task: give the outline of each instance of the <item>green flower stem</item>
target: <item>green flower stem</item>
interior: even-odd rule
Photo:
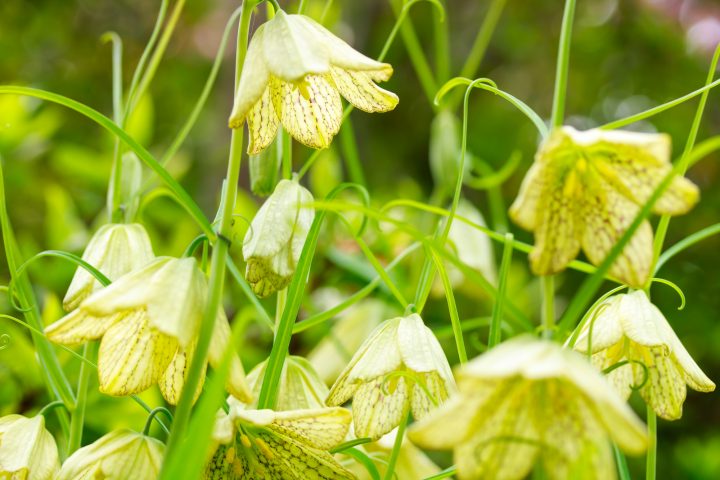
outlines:
[[[555,325],[555,320],[554,299],[555,295],[554,288],[554,275],[541,276],[542,300],[543,309],[542,312],[542,334],[543,338],[552,338]]]
[[[709,90],[705,90],[701,95],[692,125],[681,157],[679,163],[681,164],[680,175],[684,175],[687,170],[690,156],[695,144],[709,94]],[[656,268],[663,246],[669,225],[671,217],[670,215],[663,215],[660,220],[656,229],[654,241],[654,249],[653,262],[651,271],[655,272]],[[714,78],[720,56],[720,44],[716,49],[705,82],[705,86],[710,85]]]
[[[400,452],[405,435],[405,431],[409,418],[409,412],[400,423],[398,427],[394,444],[388,462],[386,472],[384,476],[384,480],[393,480],[395,472],[395,468]]]
[[[564,118],[568,73],[572,31],[576,2],[576,0],[566,0],[563,17],[557,58],[556,75],[552,109],[551,126],[555,128],[563,125]]]
[[[235,129],[232,133],[227,175],[220,206],[220,220],[211,263],[207,302],[195,351],[176,412],[170,437],[169,437],[165,464],[171,458],[184,438],[185,431],[189,422],[195,393],[199,384],[205,364],[213,329],[219,308],[221,308],[221,299],[224,285],[226,258],[229,247],[227,239],[231,238],[232,215],[237,194],[237,188],[242,157],[243,137],[244,129]],[[238,33],[238,44],[236,60],[236,88],[247,49],[249,28],[252,11],[255,2],[251,0],[244,0]]]
[[[513,248],[513,233],[506,233],[506,241],[504,245],[501,264],[498,281],[498,290],[492,314],[492,320],[490,326],[488,345],[489,349],[500,343],[501,339],[501,326],[503,314],[503,309],[505,301],[505,295],[507,287],[507,281],[512,258]]]
[[[655,413],[651,406],[647,405],[647,412],[648,442],[648,447],[646,457],[646,480],[655,480],[656,476],[657,437],[657,418]]]
[[[93,368],[85,362],[81,362],[77,392],[76,407],[72,413],[67,450],[68,457],[81,446],[87,400],[87,396],[88,388]],[[98,343],[94,341],[84,344],[82,356],[86,359],[92,360],[97,355],[98,347]]]
[[[7,201],[4,186],[4,178],[1,159],[0,161],[0,228],[2,232],[3,242],[10,277],[15,286],[15,293],[27,323],[31,328],[31,334],[37,353],[41,368],[47,378],[50,397],[55,400],[61,400],[65,405],[67,409],[72,411],[75,407],[76,401],[72,388],[61,367],[60,363],[50,342],[39,332],[43,332],[43,324],[36,299],[28,277],[26,273],[17,274],[20,263],[20,253],[10,222],[7,210]],[[58,416],[64,431],[68,426],[68,419],[66,411],[58,410]]]

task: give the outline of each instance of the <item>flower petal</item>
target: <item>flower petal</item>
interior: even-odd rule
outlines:
[[[190,362],[194,353],[194,344],[188,350],[178,347],[174,355],[158,380],[158,384],[162,394],[166,401],[172,405],[177,405],[180,399],[187,375]],[[193,401],[197,400],[202,390],[205,378],[207,364],[205,364],[201,371],[201,376],[194,396]]]
[[[410,405],[410,394],[406,379],[402,377],[385,381],[385,377],[380,377],[362,384],[354,394],[352,407],[355,433],[359,438],[366,437],[377,439],[389,432],[398,426],[407,413]]]
[[[353,417],[348,410],[338,407],[332,408],[308,409],[277,412],[271,428],[274,432],[278,432],[321,450],[328,450],[334,448],[345,440],[348,431]]]
[[[398,97],[393,93],[378,87],[373,81],[370,74],[360,71],[345,70],[337,67],[331,67],[331,75],[334,82],[341,95],[355,107],[366,112],[384,112],[392,110],[396,107],[399,101]]]
[[[107,330],[124,317],[124,314],[116,314],[97,317],[89,314],[84,309],[80,308],[73,311],[50,325],[45,329],[45,333],[48,339],[56,343],[72,345],[100,338]]]
[[[249,110],[247,114],[247,120],[249,136],[248,151],[248,155],[255,155],[259,153],[270,145],[276,136],[279,122],[279,118],[274,108],[270,92],[270,87],[268,86],[257,101]]]
[[[120,396],[142,392],[156,382],[173,357],[177,348],[177,341],[151,328],[143,312],[137,311],[125,316],[106,332],[101,342],[98,357],[98,372],[101,392],[113,395]]]
[[[231,331],[228,320],[224,311],[221,308],[215,322],[208,354],[208,359],[213,368],[218,368],[222,360],[224,354],[231,340]],[[230,365],[230,369],[225,386],[229,393],[238,399],[246,403],[251,402],[253,398],[246,380],[244,370],[239,357],[235,351],[233,351]]]
[[[639,206],[613,189],[609,184],[594,176],[589,175],[586,187],[588,192],[583,208],[584,228],[582,234],[582,243],[583,249],[589,260],[596,265],[601,263],[633,221],[640,209]],[[635,232],[611,267],[609,273],[632,287],[639,288],[643,287],[649,276],[652,261],[653,243],[652,229],[646,219]]]
[[[243,66],[241,76],[235,96],[233,109],[229,121],[230,128],[241,128],[246,117],[252,108],[257,105],[261,98],[267,91],[270,74],[266,65],[263,53],[263,37],[265,28],[265,24],[258,27],[250,41]],[[253,138],[252,128],[251,130],[251,143]]]
[[[280,80],[274,77],[271,78],[271,92],[273,104],[283,126],[296,140],[312,148],[326,148],[339,130],[342,117],[342,106],[339,93],[330,84],[324,76],[316,75],[309,75],[297,83],[291,83]]]

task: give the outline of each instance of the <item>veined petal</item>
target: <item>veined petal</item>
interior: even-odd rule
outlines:
[[[622,296],[613,296],[605,301],[589,314],[589,319],[581,331],[573,348],[578,351],[583,353],[587,353],[589,347],[593,354],[606,349],[620,342],[624,334],[620,316],[620,307]]]
[[[322,74],[328,72],[330,65],[328,46],[321,38],[308,28],[305,16],[292,14],[288,15],[279,9],[273,18],[265,24],[265,31],[262,38],[264,60],[272,76],[278,77],[285,82],[301,82],[308,74]]]
[[[373,439],[377,439],[397,427],[408,412],[410,404],[410,396],[409,387],[404,377],[395,378],[386,382],[384,377],[380,377],[374,380],[362,383],[355,393],[352,406],[355,434],[359,437],[369,437]]]
[[[158,383],[162,394],[166,401],[172,405],[177,405],[180,399],[195,348],[194,344],[187,349],[178,346],[172,359],[160,376]],[[201,370],[201,376],[194,394],[193,401],[197,400],[202,390],[205,378],[207,362]]]
[[[321,450],[328,450],[337,446],[345,440],[353,417],[348,410],[338,407],[331,408],[309,409],[276,412],[271,428],[275,432],[297,440]]]
[[[370,334],[360,347],[332,387],[326,403],[330,405],[341,405],[349,399],[356,390],[359,382],[368,381],[377,377],[382,377],[400,367],[402,361],[397,342],[397,332],[401,317],[397,317],[383,322]]]
[[[686,385],[684,377],[676,367],[669,354],[668,350],[660,347],[646,348],[646,353],[644,358],[648,371],[647,383],[640,390],[640,394],[645,401],[656,413],[660,417],[667,420],[676,420],[682,416],[682,408],[686,395]],[[634,365],[636,381],[640,384],[644,379],[644,370],[638,365]]]
[[[282,81],[275,77],[271,77],[271,92],[273,104],[283,126],[295,139],[312,148],[326,148],[339,130],[342,116],[342,106],[339,93],[330,84],[324,76],[316,75],[309,75],[296,83]]]
[[[270,75],[263,56],[263,35],[265,24],[258,27],[250,41],[243,66],[241,76],[235,96],[233,109],[229,121],[230,128],[241,128],[245,118],[253,107],[260,101],[267,89]],[[253,134],[251,129],[250,139],[252,145]]]
[[[588,193],[593,192],[585,200],[583,208],[584,227],[582,233],[582,244],[584,252],[592,263],[596,265],[600,264],[630,225],[639,211],[640,207],[616,191],[609,184],[588,174]],[[613,264],[609,273],[632,287],[641,288],[647,280],[652,262],[653,242],[652,229],[646,219],[635,232]]]
[[[250,107],[246,116],[247,120],[249,136],[248,151],[248,155],[255,155],[259,153],[270,145],[276,136],[279,122],[278,116],[274,108],[270,92],[270,87],[267,85],[259,99]],[[242,122],[240,126],[235,128],[241,128]]]
[[[396,107],[399,101],[397,95],[381,88],[376,85],[369,74],[365,72],[348,70],[336,67],[331,67],[331,76],[337,88],[342,96],[355,107],[366,112],[384,112],[392,110]]]
[[[368,72],[372,74],[372,80],[379,81],[384,81],[389,79],[392,74],[392,67],[388,64],[379,62],[364,55],[359,52],[311,18],[298,16],[301,22],[309,29],[315,31],[319,38],[319,41],[326,45],[331,64],[342,69]]]
[[[208,357],[209,362],[213,368],[218,368],[222,361],[222,357],[231,340],[231,331],[228,320],[225,313],[221,308],[215,322],[212,334]],[[235,351],[233,351],[230,366],[230,370],[226,382],[226,388],[230,394],[246,403],[251,402],[253,398],[246,380],[244,370],[240,359]]]
[[[142,392],[156,382],[173,357],[178,345],[176,340],[153,329],[149,325],[143,311],[137,311],[123,317],[106,332],[101,342],[98,357],[98,370],[100,389],[103,393],[119,396]]]
[[[76,309],[62,318],[53,323],[45,329],[45,333],[48,339],[56,343],[72,345],[98,339],[110,328],[128,314],[124,312],[110,315],[95,317],[83,309]]]

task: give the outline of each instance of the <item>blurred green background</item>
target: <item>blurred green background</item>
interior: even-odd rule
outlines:
[[[713,1],[580,0],[573,37],[567,106],[567,122],[581,128],[589,128],[678,97],[703,85],[715,44],[720,40],[720,7]],[[106,221],[104,205],[115,140],[97,126],[77,114],[31,99],[0,95],[0,143],[10,215],[26,259],[44,249],[65,249],[79,254],[96,226]],[[143,0],[3,0],[0,4],[0,83],[30,86],[55,91],[112,116],[110,46],[99,39],[106,31],[115,31],[123,38],[123,79],[126,87],[151,31],[160,2]],[[351,117],[367,184],[376,206],[395,198],[440,202],[429,164],[430,125],[436,112],[424,93],[400,35],[387,55],[396,72],[386,86],[402,99],[395,112],[373,115],[356,112]],[[239,2],[189,0],[152,86],[127,129],[158,158],[165,152],[192,108],[207,78],[226,20]],[[547,118],[551,107],[562,0],[508,1],[476,76],[488,77]],[[699,365],[716,382],[720,377],[720,274],[720,238],[714,236],[676,257],[660,273],[683,288],[689,304],[677,312],[678,297],[664,286],[654,287],[653,297]],[[230,133],[225,124],[232,105],[233,49],[231,40],[218,80],[194,130],[168,167],[212,219],[225,169]],[[689,393],[682,420],[660,423],[659,478],[720,479],[720,407],[717,394]],[[531,161],[538,139],[533,126],[510,105],[487,93],[475,91],[470,100],[468,148],[474,157],[499,170],[515,150],[522,155],[519,168],[496,193],[509,206]],[[312,312],[327,306],[327,297],[343,297],[364,285],[373,274],[345,231],[331,226],[323,237],[310,284],[311,291],[328,284],[336,287],[327,295],[309,295],[305,311]],[[18,327],[0,322],[0,333],[9,335],[8,343],[0,352],[0,413],[32,411],[47,401],[29,340]],[[396,17],[385,0],[334,1],[325,24],[369,57],[379,54]],[[160,195],[147,202],[139,218],[151,231],[157,254],[179,255],[199,231],[179,206]],[[702,188],[702,202],[688,215],[672,221],[667,246],[720,219],[717,154],[695,166],[687,175]],[[450,76],[458,75],[490,2],[449,0],[447,22],[450,34]],[[63,315],[59,304],[74,268],[58,260],[43,259],[29,270],[49,322]],[[145,415],[130,402],[94,396],[86,439],[91,439],[120,424],[140,429]],[[672,134],[675,155],[681,152],[697,104],[693,100],[632,128]],[[318,197],[349,175],[341,142],[337,138],[331,150],[321,156],[307,180]],[[511,279],[512,301],[537,322],[539,287],[529,274],[525,257],[517,253]],[[418,39],[436,73],[433,6],[420,2],[410,13]],[[462,318],[487,317],[493,307],[478,287],[460,280],[457,295]],[[245,339],[244,359],[249,367],[264,359],[272,337],[260,326],[251,326]],[[392,259],[409,240],[396,232],[382,236],[375,227],[366,237],[383,262]],[[698,140],[715,135],[720,128],[718,93],[711,94]],[[450,321],[440,288],[424,314],[427,323],[445,329]],[[505,221],[490,213],[488,192],[466,187],[465,194],[497,230]],[[412,296],[422,257],[415,255],[408,266],[393,274],[408,297]],[[249,193],[247,171],[244,167],[238,214],[250,219],[261,200]],[[558,277],[559,311],[584,276],[570,271]],[[295,340],[293,352],[305,354],[326,331],[320,327]],[[248,304],[232,283],[226,301],[229,312],[241,314]],[[485,329],[468,333],[471,356],[481,352]],[[307,14],[319,19],[326,2],[307,0]],[[296,170],[312,152],[296,144],[294,154]],[[430,230],[430,220],[407,210],[405,218]],[[446,335],[442,339],[452,363],[456,360],[452,338]],[[634,474],[642,473],[643,459],[629,459]],[[531,243],[532,235],[510,226],[517,237]],[[0,283],[7,284],[5,257],[0,262]],[[375,296],[393,305],[389,293],[379,290]],[[294,11],[295,3],[280,0],[280,4]],[[68,370],[77,369],[77,363],[67,357]],[[436,88],[448,79],[435,74]],[[147,399],[158,403],[159,395],[150,391]],[[237,222],[239,239],[246,224]],[[2,312],[11,311],[3,296]],[[640,402],[633,403],[644,416]]]

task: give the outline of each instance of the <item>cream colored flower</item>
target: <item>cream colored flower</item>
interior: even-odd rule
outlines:
[[[426,327],[418,314],[412,314],[405,317],[398,317],[385,321],[373,331],[353,357],[332,388],[326,403],[331,406],[341,405],[351,398],[355,433],[360,437],[379,438],[399,425],[411,409],[415,419],[421,419],[442,402],[455,390],[455,384],[447,360],[441,347],[431,330]]]
[[[97,269],[112,281],[123,275],[139,268],[151,261],[154,257],[151,243],[147,233],[143,226],[139,224],[106,224],[101,227],[91,239],[81,258]],[[82,267],[78,267],[63,302],[66,311],[74,310],[82,301],[95,291],[99,290],[102,286],[93,276]]]
[[[190,360],[194,352],[207,295],[207,280],[193,258],[176,259],[169,257],[159,257],[144,267],[121,277],[107,287],[94,293],[80,304],[78,308],[47,328],[45,332],[51,341],[71,345],[102,338],[98,356],[98,373],[101,392],[112,395],[129,395],[141,392],[158,382],[163,395],[169,403],[177,404]],[[230,339],[230,328],[224,312],[220,308],[215,324],[209,354],[209,362],[214,366],[218,365],[225,348]],[[226,387],[232,394],[247,401],[251,399],[239,358],[234,358]]]
[[[158,477],[164,456],[165,445],[156,439],[128,430],[118,430],[105,435],[93,443],[78,450],[65,461],[55,480],[93,480],[97,479],[118,480],[154,480]]]
[[[45,428],[45,419],[41,414],[31,418],[13,414],[0,418],[0,478],[10,480],[52,480],[60,467],[57,445],[54,438]]]
[[[535,246],[529,257],[533,271],[540,276],[557,273],[576,257],[581,247],[590,261],[596,265],[600,264],[627,229],[652,193],[670,171],[670,139],[669,135],[596,130],[580,132],[570,127],[563,127],[555,130],[543,144],[524,180],[517,198],[510,209],[510,215],[520,227],[535,232]],[[611,268],[609,273],[636,289],[644,286],[650,275],[653,251],[653,232],[648,220],[642,223]],[[684,177],[676,177],[651,210],[658,214],[678,215],[686,213],[698,201],[698,188]]]
[[[392,110],[398,103],[397,96],[378,87],[374,82],[388,80],[392,74],[392,66],[375,61],[361,54],[312,19],[302,15],[287,15],[280,9],[272,19],[258,28],[252,38],[245,59],[232,113],[229,122],[230,128],[241,128],[246,119],[250,136],[248,154],[255,154],[267,147],[275,137],[279,122],[297,140],[313,148],[326,148],[339,130],[342,118],[341,95],[354,106],[367,112],[381,112]]]
[[[658,416],[668,420],[679,419],[682,414],[682,406],[686,396],[686,384],[697,391],[704,392],[714,391],[715,385],[702,371],[688,353],[659,309],[652,304],[644,292],[639,290],[631,293],[612,296],[601,304],[582,329],[574,348],[582,353],[592,352],[592,363],[604,370],[616,366],[608,374],[608,378],[625,399],[629,397],[633,387],[639,387],[639,393],[647,404],[651,406]]]
[[[616,476],[610,439],[629,454],[640,454],[647,447],[646,428],[600,374],[578,354],[550,342],[528,337],[521,337],[507,341],[456,370],[459,392],[431,415],[410,427],[408,436],[419,446],[434,449],[453,449],[458,475],[461,480],[476,479],[512,480],[525,478],[539,461],[549,479],[613,480]]]
[[[277,412],[270,410],[246,410],[231,407],[230,414],[219,411],[213,436],[215,443],[211,449],[211,459],[205,471],[204,480],[303,480],[308,479],[329,480],[355,479],[353,475],[339,464],[328,451],[345,441],[352,415],[346,410],[341,408],[312,409]]]
[[[306,357],[323,381],[328,384],[334,383],[352,356],[356,352],[363,342],[382,321],[386,309],[384,304],[380,301],[372,299],[367,299],[355,305],[339,318],[328,333]]]
[[[313,198],[311,193],[294,180],[282,180],[277,185],[274,192],[263,204],[253,219],[243,242],[243,256],[247,263],[246,277],[254,292],[260,297],[265,297],[286,287],[293,276],[314,217]]]
[[[283,369],[280,379],[275,410],[280,411],[324,408],[329,389],[322,381],[311,365],[305,358],[291,355],[287,357],[283,365]],[[258,399],[267,365],[267,360],[257,365],[248,375],[247,379],[254,398]],[[246,406],[230,396],[227,402],[231,405],[235,405],[239,408],[257,408],[256,400]]]

